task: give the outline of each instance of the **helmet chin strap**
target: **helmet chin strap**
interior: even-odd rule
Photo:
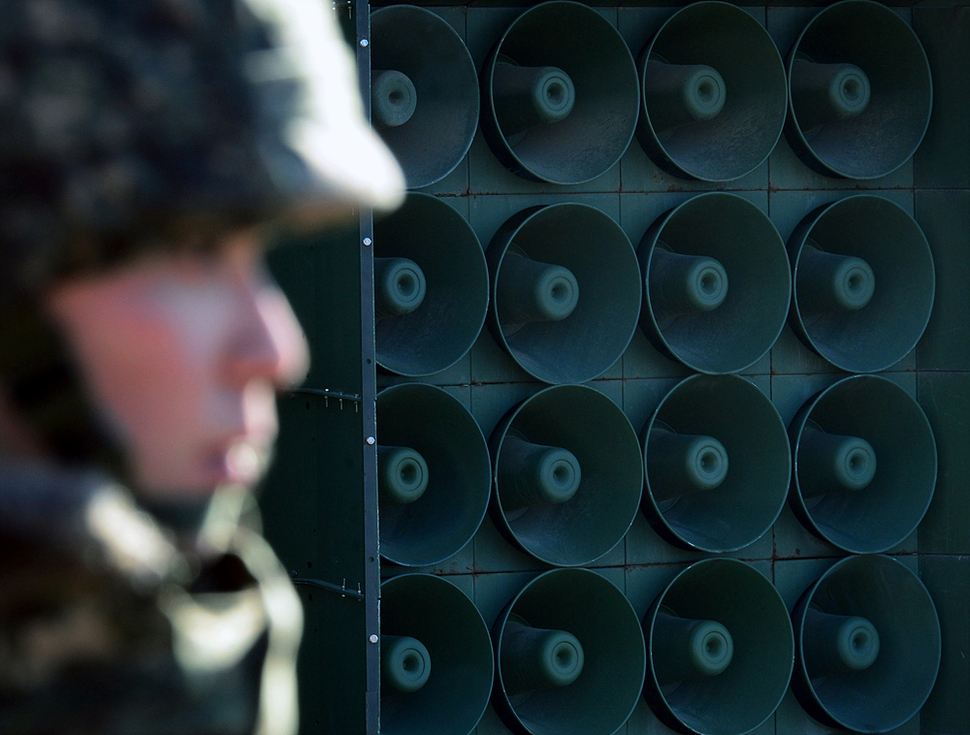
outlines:
[[[132,477],[121,447],[110,436],[91,403],[65,341],[55,325],[31,299],[25,299],[16,305],[8,304],[0,311],[0,379],[10,408],[23,423],[45,456],[67,467],[100,467],[122,482],[130,485]]]
[[[198,541],[198,536],[206,520],[211,500],[210,496],[184,498],[180,497],[164,498],[157,496],[146,496],[138,495],[137,500],[139,505],[150,513],[160,524],[174,533],[179,545],[194,546]]]

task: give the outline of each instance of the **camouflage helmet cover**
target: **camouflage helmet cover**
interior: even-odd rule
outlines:
[[[142,249],[213,237],[233,227],[281,217],[314,223],[346,215],[356,206],[388,208],[398,204],[404,183],[398,166],[363,118],[351,54],[339,36],[329,0],[2,0],[0,14],[0,300],[36,291],[56,275],[114,262]]]

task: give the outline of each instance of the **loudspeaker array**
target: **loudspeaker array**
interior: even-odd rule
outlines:
[[[398,213],[375,223],[375,337],[384,390],[377,399],[382,586],[382,732],[446,735],[506,730],[537,735],[608,735],[628,723],[642,700],[665,726],[690,735],[742,735],[768,722],[791,689],[806,713],[827,726],[878,733],[909,721],[930,694],[940,660],[939,624],[927,591],[903,563],[884,554],[906,543],[927,510],[936,483],[937,459],[932,428],[910,392],[883,375],[911,353],[929,321],[936,286],[930,245],[912,216],[889,198],[866,192],[819,203],[783,238],[763,198],[723,190],[763,167],[782,137],[807,168],[828,178],[862,181],[888,176],[909,161],[927,129],[932,94],[927,59],[914,33],[894,11],[870,0],[844,0],[816,13],[783,58],[761,21],[733,4],[703,1],[672,11],[643,46],[632,49],[607,15],[580,3],[556,0],[525,9],[496,37],[479,68],[452,25],[428,9],[397,4],[372,11],[372,108],[375,125],[402,162],[412,191]],[[586,196],[632,146],[684,186],[637,231]],[[809,585],[783,595],[770,580],[774,550],[762,553],[787,504],[836,561]],[[434,186],[460,168],[480,130],[482,148],[534,196],[502,196],[486,226],[472,227],[464,216],[484,195],[435,196]],[[771,352],[788,326],[817,362],[823,380],[782,415],[770,396]],[[634,602],[630,581],[640,573],[623,544],[633,530],[661,538],[656,581]],[[664,369],[630,378],[621,360],[631,349],[655,351]],[[632,395],[637,379],[665,378],[663,390],[638,405]],[[477,359],[500,366],[480,381],[468,365]],[[479,573],[507,578],[489,598]],[[505,544],[493,564],[483,552]]]

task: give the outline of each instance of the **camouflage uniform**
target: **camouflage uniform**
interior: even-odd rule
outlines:
[[[226,492],[214,500],[202,531],[190,550],[178,549],[176,536],[137,506],[123,489],[97,476],[52,471],[49,467],[6,468],[0,478],[0,729],[5,735],[99,733],[104,735],[205,733],[285,735],[296,731],[295,657],[301,629],[301,604],[274,555],[256,531],[238,521],[243,494]]]
[[[225,487],[196,515],[138,505],[123,451],[104,428],[57,330],[39,307],[39,297],[51,279],[108,267],[147,250],[206,249],[230,229],[269,220],[318,222],[344,218],[357,206],[393,207],[404,189],[399,170],[362,118],[350,54],[338,38],[330,10],[315,0],[1,0],[0,22],[0,398],[42,445],[46,459],[27,459],[0,445],[0,734],[289,734],[295,731],[295,656],[301,625],[300,601],[259,532],[249,494]]]

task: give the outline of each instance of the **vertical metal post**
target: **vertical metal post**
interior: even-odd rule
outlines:
[[[362,421],[364,448],[363,464],[365,573],[364,582],[365,626],[369,641],[366,650],[366,735],[377,735],[379,728],[380,704],[380,671],[379,606],[380,572],[378,544],[377,463],[375,319],[373,289],[373,216],[369,209],[360,212],[361,340],[362,404]],[[354,0],[353,10],[356,32],[356,46],[358,74],[365,114],[370,120],[370,23],[369,6],[366,0]]]

